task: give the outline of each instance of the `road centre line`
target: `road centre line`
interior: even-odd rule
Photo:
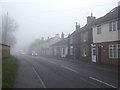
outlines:
[[[47,88],[44,83],[43,81],[35,69],[32,65],[31,63],[26,60],[27,64],[28,62],[29,64],[32,68],[39,80],[43,87],[44,88],[46,88],[47,90]]]
[[[70,68],[63,65],[61,65],[61,67],[69,70],[77,73],[78,71],[75,70]]]
[[[102,81],[92,77],[89,77],[89,78],[99,82],[111,87],[116,88],[118,88],[114,86]]]
[[[47,61],[53,64],[57,64],[56,65],[58,64],[52,61]]]
[[[44,89],[45,87],[46,89],[46,87],[43,81],[33,66],[32,68],[33,70],[41,83]]]

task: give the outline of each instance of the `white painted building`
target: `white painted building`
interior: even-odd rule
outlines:
[[[68,43],[68,38],[64,38],[66,39],[63,39],[60,41],[56,43],[52,46],[53,50],[53,55],[57,57],[67,57],[68,53],[68,45],[67,41]]]
[[[118,11],[120,7],[116,7],[104,16],[97,19],[96,20],[94,23],[94,26],[92,27],[93,33],[93,44],[91,45],[92,49],[92,61],[94,62],[98,62],[107,64],[111,64],[116,65],[120,64],[120,62],[118,60],[120,57],[120,36],[119,38],[120,30],[120,18],[118,16]]]

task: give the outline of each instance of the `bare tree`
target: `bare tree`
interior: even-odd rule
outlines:
[[[12,48],[16,43],[16,39],[14,33],[18,28],[18,24],[16,23],[14,19],[8,16],[8,12],[6,15],[2,15],[2,43],[5,44],[9,44]]]

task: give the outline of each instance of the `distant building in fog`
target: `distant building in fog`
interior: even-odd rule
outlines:
[[[54,37],[50,38],[46,39],[48,40],[43,40],[40,44],[40,49],[39,54],[42,55],[52,55],[52,50],[51,45],[52,45],[61,40],[60,36],[58,35],[60,34],[56,34]]]

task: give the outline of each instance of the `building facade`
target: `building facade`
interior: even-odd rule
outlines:
[[[119,12],[118,14],[118,8],[119,10],[120,6],[119,6],[115,8],[108,13],[104,16],[100,18],[99,18],[96,20],[92,29],[93,31],[93,44],[91,44],[92,55],[91,59],[92,57],[92,62],[104,63],[107,64],[116,65],[120,65],[120,60],[119,62],[120,56],[120,36],[119,38],[120,30],[120,18],[118,16]]]
[[[39,45],[39,54],[42,55],[52,55],[53,54],[52,47],[51,46],[56,43],[60,41],[61,39],[59,36],[59,34],[56,34],[55,37],[49,38],[46,40],[42,40]]]
[[[68,38],[62,38],[61,40],[53,45],[52,46],[53,52],[53,56],[60,57],[67,57],[68,55]]]
[[[96,18],[91,14],[91,16],[88,16],[87,19],[87,24],[85,26],[81,27],[76,23],[75,27],[76,29],[69,37],[69,50],[68,48],[69,52],[70,59],[71,57],[75,59],[91,61],[91,45],[93,42],[92,28],[93,22]]]

